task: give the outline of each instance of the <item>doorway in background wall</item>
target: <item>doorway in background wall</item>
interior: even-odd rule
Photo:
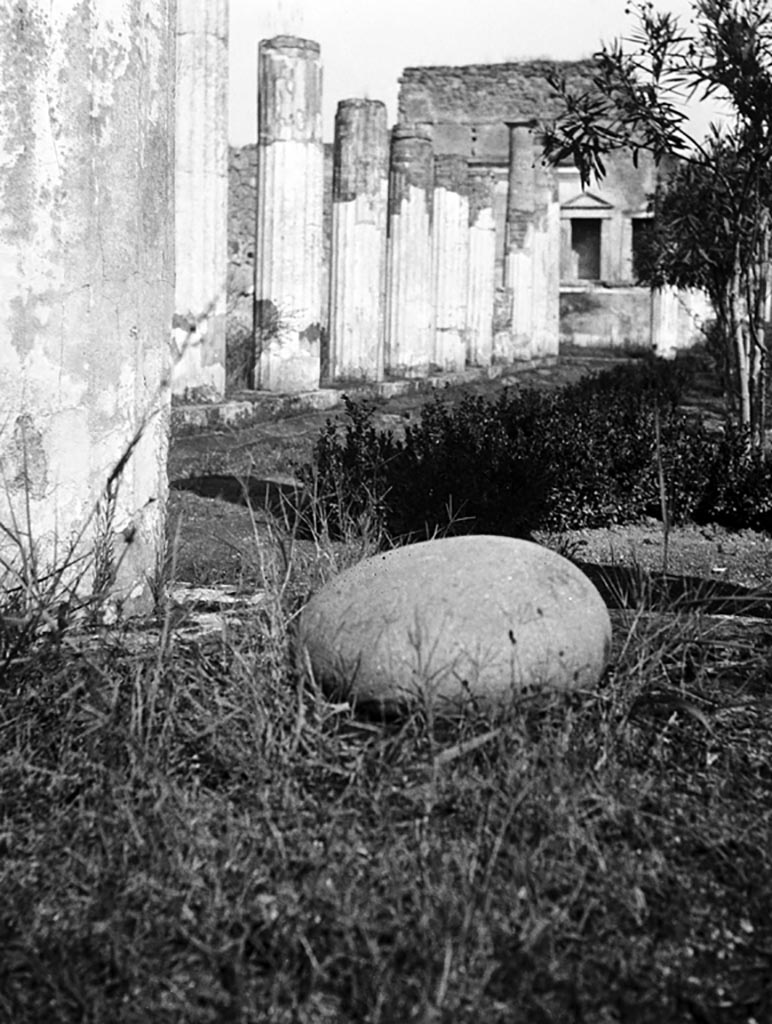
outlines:
[[[648,258],[648,249],[653,235],[653,219],[649,217],[634,217],[632,221],[632,270],[634,283],[640,284],[646,262]]]
[[[591,218],[573,218],[571,222],[571,245],[576,267],[576,275],[579,280],[599,280],[601,263],[601,219]]]

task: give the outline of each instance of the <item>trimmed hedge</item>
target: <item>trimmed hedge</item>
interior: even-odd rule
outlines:
[[[454,404],[440,393],[423,408],[419,423],[408,427],[403,440],[373,426],[374,404],[346,399],[344,423],[328,420],[315,445],[312,464],[300,471],[306,483],[312,482],[332,532],[341,532],[353,522],[373,521],[393,539],[410,540],[441,534],[482,532],[524,537],[536,528],[562,529],[622,524],[661,514],[659,464],[663,472],[670,522],[715,522],[734,528],[772,529],[772,466],[767,458],[750,452],[744,436],[729,428],[722,434],[710,433],[699,420],[687,417],[679,408],[688,372],[678,364],[651,359],[602,372],[552,394],[511,389],[494,401],[467,395]]]

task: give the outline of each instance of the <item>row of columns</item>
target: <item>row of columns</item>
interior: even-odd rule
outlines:
[[[417,125],[398,125],[389,136],[384,104],[367,100],[343,100],[336,115],[328,326],[323,323],[323,203],[322,68],[318,43],[296,37],[282,36],[260,42],[258,77],[258,160],[255,261],[255,389],[292,392],[316,389],[325,380],[379,380],[386,376],[423,376],[433,368],[442,372],[558,354],[558,210],[551,176],[540,166],[531,125],[512,125],[504,282],[495,280],[494,179],[459,156],[434,155],[430,131]],[[198,400],[224,394],[227,254],[227,0],[179,0],[176,21],[175,216],[176,266],[172,380],[174,393]],[[492,335],[494,296],[503,286],[506,315]]]
[[[434,154],[430,130],[419,125],[400,124],[388,135],[385,108],[379,101],[347,100],[338,105],[335,130],[330,296],[328,376],[334,380],[379,380],[385,376],[408,377],[478,365],[557,356],[559,211],[554,178],[540,164],[532,124],[512,124],[504,282],[508,314],[495,339],[492,334],[495,282],[495,231],[492,178],[459,156]],[[259,44],[256,290],[256,388],[296,392],[318,387],[322,370],[322,197],[321,70],[318,44],[284,35]]]
[[[533,122],[511,122],[503,275],[497,278],[492,176],[455,155],[434,155],[429,128],[400,123],[389,136],[384,104],[367,100],[343,100],[336,115],[329,291],[325,296],[323,195],[322,74],[319,44],[288,35],[261,42],[259,49],[254,378],[256,389],[291,392],[317,389],[321,382],[422,376],[432,371],[557,357],[559,330],[559,211],[554,174],[541,163]],[[224,394],[226,373],[227,183],[227,0],[178,0],[176,29],[175,208],[176,272],[172,379],[173,391],[190,399],[217,398]],[[677,299],[659,294],[653,299],[653,330],[658,351],[671,351],[678,334]]]

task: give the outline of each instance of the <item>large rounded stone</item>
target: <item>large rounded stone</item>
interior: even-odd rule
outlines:
[[[432,702],[435,711],[454,710],[471,697],[486,703],[507,704],[513,695],[532,687],[560,689],[587,688],[597,683],[607,663],[612,632],[607,608],[595,587],[579,569],[560,555],[531,542],[497,536],[466,536],[417,543],[371,557],[338,575],[315,594],[302,611],[298,636],[302,656],[327,694],[389,713],[419,703]]]

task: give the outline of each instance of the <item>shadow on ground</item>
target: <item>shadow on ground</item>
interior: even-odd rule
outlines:
[[[238,476],[231,474],[203,474],[170,481],[170,487],[174,490],[191,492],[203,498],[218,499],[234,504],[247,506],[256,511],[264,511],[273,515],[281,516],[289,512],[296,516],[301,515],[308,503],[301,484],[290,478],[258,478],[250,476]]]
[[[620,609],[644,609],[654,611],[700,611],[710,615],[749,616],[772,619],[772,592],[749,588],[735,583],[696,576],[650,572],[636,566],[601,564],[577,561],[578,566],[596,586],[608,607]],[[278,517],[302,528],[309,503],[300,483],[289,478],[260,478],[227,474],[203,474],[171,481],[170,487],[174,490],[192,493],[204,499],[216,499]]]
[[[654,573],[632,566],[599,564],[576,561],[577,565],[595,585],[608,607],[620,609],[642,608],[654,611],[700,611],[710,615],[749,616],[772,619],[772,592],[745,587],[739,584],[696,576]]]

